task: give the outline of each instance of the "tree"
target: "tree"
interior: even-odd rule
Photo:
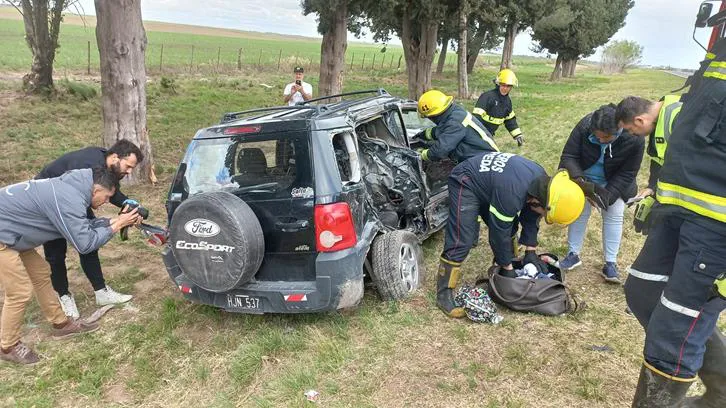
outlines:
[[[550,80],[556,80],[564,76],[570,76],[574,74],[576,63],[579,58],[592,55],[597,47],[606,43],[623,25],[629,9],[633,6],[633,0],[563,0],[557,4],[554,12],[545,16],[534,25],[532,38],[537,42],[535,49],[539,51],[546,50],[551,53],[557,53],[557,60]]]
[[[97,18],[96,35],[100,57],[102,96],[102,105],[104,124],[104,142],[107,147],[122,139],[127,139],[136,144],[143,152],[145,159],[128,178],[130,183],[141,181],[156,182],[153,167],[153,158],[146,125],[146,91],[145,52],[147,41],[141,15],[140,0],[125,0],[121,1],[95,0],[95,5]]]
[[[347,47],[347,34],[349,30],[358,36],[361,32],[360,7],[363,2],[354,0],[301,0],[304,16],[316,12],[318,24],[318,32],[323,35],[321,46],[320,75],[319,79],[318,92],[320,96],[339,94],[342,90],[343,74],[345,63],[345,54]]]
[[[503,14],[504,24],[504,41],[500,69],[511,68],[514,42],[517,35],[533,25],[544,16],[551,12],[554,8],[555,1],[549,0],[499,0],[498,5],[504,8]]]
[[[459,0],[458,14],[459,16],[459,41],[457,54],[458,64],[458,96],[461,98],[468,98],[469,92],[467,62],[468,50],[467,46],[468,26],[469,0]]]
[[[634,41],[624,40],[616,40],[605,47],[603,51],[602,60],[602,71],[606,73],[624,73],[626,69],[639,63],[642,57],[643,47]]]
[[[471,12],[469,16],[469,31],[467,57],[467,73],[472,73],[478,57],[481,50],[487,50],[496,48],[501,42],[504,27],[502,23],[503,19],[502,14],[504,9],[497,5],[496,0],[470,0],[472,3]]]
[[[446,5],[439,2],[433,2],[425,0],[382,0],[370,2],[366,7],[367,23],[373,33],[376,41],[388,42],[392,34],[398,35],[402,42],[407,72],[409,98],[416,99],[431,86],[432,67],[437,44],[439,24],[443,21],[446,10]]]
[[[53,65],[58,44],[59,32],[64,10],[77,1],[75,0],[7,0],[9,4],[16,8],[23,17],[26,42],[31,51],[32,61],[30,73],[26,74],[23,79],[24,87],[28,92],[36,93],[53,89]]]

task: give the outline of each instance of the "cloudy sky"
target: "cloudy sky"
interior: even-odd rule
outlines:
[[[142,0],[142,12],[144,20],[150,20],[235,29],[250,31],[270,32],[318,37],[314,16],[303,17],[298,0],[208,0],[201,3],[195,0]],[[635,0],[635,5],[627,17],[626,25],[612,38],[634,40],[644,47],[643,63],[651,65],[668,65],[685,68],[695,68],[705,53],[692,41],[693,23],[701,0]],[[526,34],[519,35],[515,43],[515,54],[532,54],[530,50],[531,38]],[[94,14],[93,0],[80,0],[87,15]],[[708,38],[708,32],[704,29],[699,29],[697,36],[704,45]]]

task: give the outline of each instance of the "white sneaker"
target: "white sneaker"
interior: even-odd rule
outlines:
[[[96,301],[97,305],[102,306],[114,304],[120,304],[125,303],[131,300],[134,296],[119,293],[113,290],[108,284],[105,288],[97,291],[95,291]]]
[[[62,309],[65,315],[73,319],[78,319],[80,316],[79,312],[72,294],[69,294],[61,296],[59,298]]]

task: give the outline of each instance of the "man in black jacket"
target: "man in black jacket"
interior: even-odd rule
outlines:
[[[423,160],[437,161],[448,157],[457,162],[461,162],[477,154],[484,152],[499,151],[490,134],[477,119],[461,107],[453,103],[453,97],[448,96],[437,90],[430,90],[423,94],[418,100],[418,111],[420,115],[433,121],[437,127],[427,129],[424,136],[430,143],[429,147],[420,152]]]
[[[477,117],[481,118],[482,122],[488,131],[493,135],[495,134],[500,125],[504,124],[506,128],[519,146],[523,146],[524,140],[523,133],[519,127],[509,94],[512,88],[518,85],[518,81],[513,71],[509,69],[505,69],[499,72],[495,81],[495,88],[481,94],[475,106],[473,112]]]
[[[129,140],[119,140],[108,150],[98,147],[89,147],[65,154],[48,165],[39,172],[35,179],[44,179],[58,177],[70,170],[89,168],[107,167],[120,179],[131,173],[138,163],[142,162],[144,157],[140,149]],[[79,318],[79,313],[72,295],[69,291],[66,264],[67,241],[65,237],[47,242],[43,245],[45,257],[51,268],[51,280],[53,287],[60,297],[61,304],[66,315],[73,318]],[[80,265],[94,288],[97,305],[118,304],[128,302],[133,296],[116,292],[105,283],[97,250],[80,255]],[[139,204],[124,195],[117,186],[115,193],[110,199],[111,203],[120,208],[128,204]],[[95,218],[93,211],[90,207],[87,212],[88,219]]]
[[[637,191],[636,177],[641,164],[644,148],[644,140],[625,131],[620,131],[615,120],[615,106],[611,104],[602,106],[596,111],[585,116],[573,130],[563,150],[559,167],[567,169],[573,179],[582,186],[589,185],[596,189],[603,202],[603,251],[605,259],[602,275],[607,282],[619,283],[618,269],[616,264],[622,232],[623,215],[626,201],[636,195]],[[559,262],[562,269],[569,270],[581,265],[580,254],[591,209],[591,205],[586,205],[582,215],[568,229],[568,255]]]

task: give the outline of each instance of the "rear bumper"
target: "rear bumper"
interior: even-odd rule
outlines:
[[[363,296],[363,265],[373,238],[376,232],[373,225],[369,225],[362,238],[355,247],[332,253],[319,253],[316,260],[316,281],[258,281],[246,283],[231,291],[220,293],[207,291],[197,286],[183,274],[169,246],[162,251],[163,260],[170,277],[185,298],[193,302],[218,307],[230,312],[254,314],[275,313],[302,313],[321,312],[350,307],[357,305]]]

